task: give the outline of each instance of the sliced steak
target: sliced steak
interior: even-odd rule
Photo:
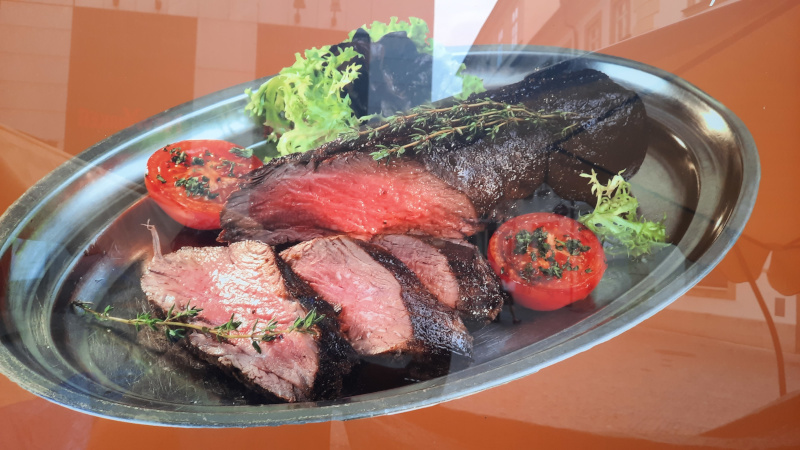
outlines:
[[[493,271],[476,246],[464,241],[421,236],[401,235],[380,235],[373,238],[372,242],[389,251],[415,273],[424,286],[444,304],[457,310],[463,321],[472,326],[483,326],[497,317],[507,297]]]
[[[417,232],[454,237],[460,237],[473,234],[478,228],[475,211],[469,199],[427,171],[421,164],[411,161],[384,163],[379,164],[366,152],[350,152],[335,155],[312,163],[274,164],[256,175],[253,181],[259,188],[240,190],[229,199],[222,219],[226,223],[224,236],[226,240],[256,239],[270,244],[303,241],[323,236],[346,234],[360,238],[367,238],[381,231],[396,233]]]
[[[320,362],[316,380],[314,384],[314,399],[334,399],[339,397],[343,387],[343,376],[348,374],[354,365],[358,364],[358,355],[349,343],[341,330],[337,319],[338,313],[332,306],[323,299],[301,278],[294,273],[286,262],[276,255],[275,261],[281,273],[287,290],[292,298],[296,299],[302,304],[306,311],[314,310],[325,317],[317,324],[320,346]]]
[[[299,244],[282,252],[281,255],[294,271],[339,312],[341,327],[355,350],[363,356],[408,356],[417,361],[428,360],[434,356],[471,355],[471,338],[454,310],[440,303],[402,262],[380,247],[346,236],[317,239]]]
[[[410,135],[429,135],[438,130],[425,114],[390,127],[378,135],[365,133],[354,139],[338,139],[311,151],[275,159],[250,174],[240,190],[231,195],[221,215],[221,242],[256,238],[269,243],[284,243],[344,233],[365,239],[377,234],[423,233],[438,237],[461,238],[482,229],[481,222],[503,220],[508,204],[531,195],[545,181],[568,200],[593,200],[587,180],[578,175],[596,169],[602,182],[623,169],[626,178],[634,175],[644,160],[647,148],[647,118],[643,103],[637,94],[618,85],[601,72],[573,67],[574,61],[533,73],[517,84],[479,94],[497,101],[525,104],[528,108],[555,116],[546,122],[502,127],[491,138],[492,126],[433,143],[424,151],[408,150],[403,156],[374,162],[369,154],[383,147],[394,148],[407,142]]]
[[[257,320],[256,330],[261,331],[271,319],[277,320],[279,329],[285,329],[299,317],[306,315],[310,307],[318,307],[320,312],[327,315],[334,312],[319,306],[308,288],[287,276],[269,245],[253,241],[238,242],[227,247],[186,247],[164,256],[160,253],[155,229],[154,236],[155,255],[142,277],[142,287],[150,303],[164,314],[171,308],[182,311],[190,307],[203,309],[198,315],[190,319],[191,323],[212,327],[226,323],[233,317],[244,334],[249,333]],[[336,397],[339,393],[343,375],[350,371],[352,351],[338,334],[337,325],[331,315],[329,320],[323,320],[316,328],[316,334],[293,332],[271,342],[262,342],[260,354],[248,339],[219,340],[207,334],[192,332],[187,336],[188,344],[200,357],[222,368],[256,391],[269,394],[289,402]]]

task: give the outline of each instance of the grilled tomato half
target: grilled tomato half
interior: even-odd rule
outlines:
[[[187,140],[168,145],[156,151],[148,160],[145,182],[150,197],[173,219],[185,226],[202,230],[220,229],[220,214],[225,203],[232,192],[238,189],[242,176],[263,164],[250,150],[229,142],[218,140]]]
[[[552,213],[532,213],[516,217],[502,224],[492,236],[488,248],[488,260],[502,282],[505,290],[511,295],[516,303],[531,309],[543,311],[555,310],[588,296],[599,283],[607,267],[606,259],[600,241],[589,229],[573,219]]]

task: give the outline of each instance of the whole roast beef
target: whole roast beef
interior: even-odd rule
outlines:
[[[479,94],[494,101],[522,105],[555,117],[544,124],[532,122],[514,126],[480,129],[468,137],[460,135],[451,140],[437,141],[423,151],[408,151],[402,156],[373,161],[372,152],[407,141],[409,132],[425,135],[437,131],[416,117],[377,135],[365,132],[356,138],[342,138],[311,151],[276,159],[251,173],[241,189],[230,196],[221,215],[222,231],[219,240],[231,242],[254,238],[273,245],[341,234],[367,239],[378,234],[423,234],[447,238],[463,238],[480,230],[487,221],[503,220],[507,204],[529,196],[545,181],[566,199],[590,201],[593,197],[581,172],[597,171],[602,182],[620,171],[628,178],[634,175],[644,160],[647,147],[647,119],[643,103],[637,94],[616,84],[600,71],[575,68],[569,61],[534,73],[517,84]],[[479,104],[481,98],[475,97],[468,101]]]
[[[270,246],[257,241],[242,241],[226,247],[185,247],[173,253],[161,255],[156,230],[152,229],[155,254],[140,281],[150,303],[163,314],[173,308],[177,312],[191,307],[203,310],[188,322],[212,328],[221,325],[232,319],[241,323],[236,330],[245,335],[253,330],[262,332],[271,320],[277,321],[277,329],[285,330],[299,317],[305,316],[313,308],[326,317],[312,329],[313,333],[290,332],[273,341],[260,343],[259,352],[249,339],[219,339],[207,334],[192,331],[187,337],[188,346],[199,356],[229,373],[254,390],[289,402],[336,398],[340,395],[344,375],[350,372],[356,355],[339,330],[335,311],[323,301],[276,256]]]

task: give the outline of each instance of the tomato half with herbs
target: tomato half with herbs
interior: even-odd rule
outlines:
[[[591,231],[573,219],[552,213],[532,213],[516,217],[502,224],[491,237],[488,248],[488,261],[501,280],[505,289],[512,297],[516,303],[531,309],[543,311],[555,310],[588,296],[600,282],[607,266],[601,243]]]
[[[220,228],[220,214],[225,202],[232,192],[238,189],[242,176],[262,165],[261,161],[252,155],[252,150],[243,148],[233,143],[217,140],[187,140],[168,145],[156,151],[148,160],[145,184],[152,199],[171,217],[178,222],[188,227],[204,230],[216,229]]]

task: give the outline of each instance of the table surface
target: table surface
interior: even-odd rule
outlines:
[[[525,378],[457,400],[402,414],[349,421],[248,429],[183,429],[123,423],[77,412],[33,396],[0,374],[0,448],[202,448],[243,441],[271,447],[404,448],[426,444],[439,448],[530,447],[561,448],[800,447],[800,310],[797,306],[800,278],[794,272],[800,264],[800,212],[790,194],[800,189],[798,142],[800,138],[800,2],[789,0],[519,0],[497,1],[259,0],[0,0],[0,212],[55,167],[103,138],[166,109],[226,87],[269,75],[292,63],[296,51],[341,41],[348,31],[373,20],[414,16],[427,20],[437,41],[448,45],[519,44],[571,47],[637,60],[680,76],[723,103],[745,123],[755,139],[761,163],[761,179],[753,214],[732,250],[704,280],[661,312],[615,338]]]

